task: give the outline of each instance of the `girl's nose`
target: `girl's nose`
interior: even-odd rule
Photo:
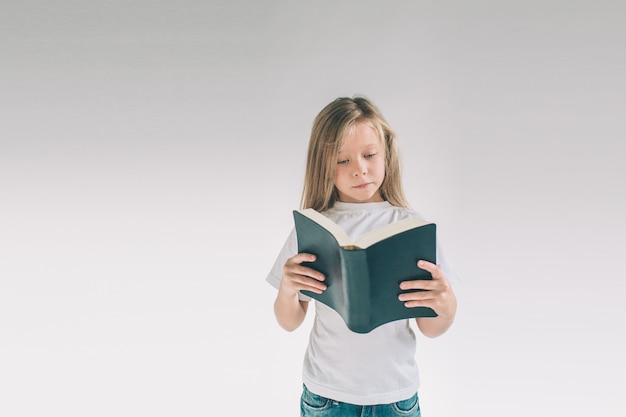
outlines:
[[[364,160],[362,159],[358,159],[356,165],[355,163],[355,167],[354,176],[358,176],[365,175],[367,171],[367,166]]]

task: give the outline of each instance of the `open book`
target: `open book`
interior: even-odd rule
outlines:
[[[304,264],[323,273],[326,277],[327,288],[321,295],[306,290],[301,292],[327,305],[339,313],[350,330],[359,333],[366,333],[383,324],[396,320],[419,317],[437,317],[432,309],[425,307],[406,308],[397,296],[403,292],[398,285],[403,281],[432,278],[429,272],[417,267],[417,261],[422,259],[436,264],[436,225],[417,218],[409,218],[373,230],[352,241],[336,223],[313,209],[293,211],[298,244],[298,252],[315,254],[317,258],[315,262]]]

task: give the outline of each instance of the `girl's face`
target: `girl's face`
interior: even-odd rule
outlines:
[[[338,191],[339,201],[354,203],[379,202],[383,201],[379,190],[385,175],[385,148],[377,131],[367,123],[356,123],[347,135],[338,153],[334,184]]]

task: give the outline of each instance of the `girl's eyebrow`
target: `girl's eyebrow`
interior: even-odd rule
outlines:
[[[380,144],[376,142],[372,142],[372,143],[365,145],[364,148],[368,149],[372,147],[380,147]]]
[[[362,148],[365,148],[373,146],[379,146],[383,145],[381,143],[376,141],[371,141],[373,142],[366,143],[362,145]],[[345,148],[339,148],[338,151],[339,152],[345,151]]]

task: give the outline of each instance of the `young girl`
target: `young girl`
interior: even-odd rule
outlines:
[[[395,134],[377,108],[366,97],[337,98],[325,107],[315,119],[310,138],[301,207],[318,210],[341,226],[352,239],[375,228],[413,216],[420,217],[409,207],[403,192]],[[408,319],[384,324],[365,334],[351,332],[337,312],[316,301],[315,316],[303,364],[303,392],[301,398],[301,416],[420,416],[418,397],[419,375],[415,359],[416,339]],[[297,252],[297,237],[293,229],[266,280],[279,290],[274,305],[276,320],[285,330],[292,331],[300,326],[304,319],[311,299],[299,291],[304,290],[320,293],[326,289],[323,274],[301,264],[315,260],[315,255]],[[432,280],[405,281],[400,284],[399,289],[417,291],[404,293],[398,297],[407,307],[426,306],[435,310],[438,316],[434,318],[416,318],[417,326],[425,336],[435,337],[444,333],[452,324],[456,311],[456,298],[447,278],[450,269],[437,246],[437,265],[419,260],[416,266],[431,272]]]

